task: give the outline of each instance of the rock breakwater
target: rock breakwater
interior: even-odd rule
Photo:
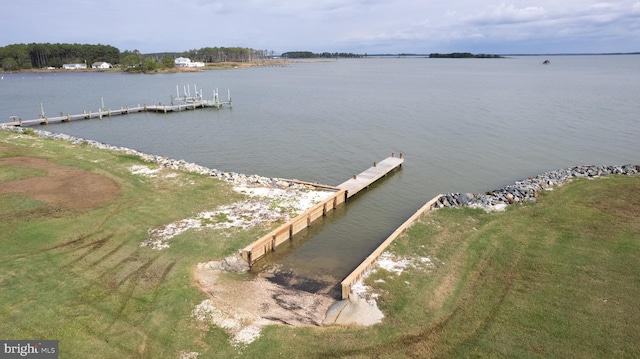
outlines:
[[[299,190],[310,189],[314,186],[299,183],[299,181],[289,181],[281,179],[270,178],[256,175],[247,175],[234,172],[227,172],[208,168],[194,163],[168,158],[164,156],[154,155],[144,153],[129,148],[111,145],[92,140],[89,140],[66,134],[58,133],[35,129],[11,126],[0,126],[0,129],[20,133],[32,133],[42,138],[65,141],[77,145],[89,146],[100,149],[120,152],[131,155],[136,155],[145,161],[156,165],[161,168],[184,171],[207,175],[229,182],[235,185],[270,187]]]
[[[534,202],[541,191],[554,189],[553,187],[561,185],[576,178],[595,178],[610,175],[636,175],[640,173],[640,165],[622,165],[620,166],[579,166],[547,172],[537,176],[520,181],[516,181],[514,184],[498,190],[490,191],[484,194],[460,193],[450,193],[442,195],[434,205],[434,208],[453,207],[462,207],[466,206],[473,207],[482,208],[489,211],[503,210],[508,204],[530,202]]]

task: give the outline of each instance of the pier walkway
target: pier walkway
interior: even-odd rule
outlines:
[[[12,121],[1,124],[7,126],[23,126],[46,125],[52,123],[70,122],[76,120],[110,117],[114,116],[130,114],[130,113],[149,112],[163,113],[178,112],[213,107],[218,109],[224,104],[229,102],[216,102],[208,100],[202,100],[189,103],[174,105],[148,105],[132,107],[124,107],[114,110],[108,110],[100,109],[95,112],[85,111],[80,114],[71,115],[71,114],[53,117],[42,116],[37,119],[27,120],[23,120],[15,116],[11,117]]]
[[[338,188],[346,190],[347,198],[349,198],[366,188],[379,179],[397,167],[401,166],[404,160],[402,153],[398,158],[393,154],[391,156],[378,163],[374,163],[372,167],[337,186]]]
[[[392,156],[378,163],[374,163],[374,166],[370,168],[351,179],[334,188],[327,186],[320,186],[324,188],[330,188],[335,191],[330,196],[314,206],[256,241],[245,247],[242,251],[242,257],[251,267],[255,261],[265,256],[269,251],[274,251],[276,247],[290,239],[296,234],[310,226],[312,222],[326,215],[348,199],[384,176],[396,168],[400,167],[404,160],[401,153],[399,157],[395,157],[392,153]]]
[[[41,105],[41,112],[39,118],[28,120],[23,120],[17,116],[10,116],[11,122],[0,123],[1,126],[24,126],[45,125],[52,123],[70,122],[76,120],[109,117],[133,113],[146,112],[166,113],[207,108],[214,108],[219,109],[226,105],[232,108],[232,103],[230,91],[228,93],[228,100],[224,101],[220,99],[217,88],[213,93],[212,99],[203,99],[201,89],[199,94],[194,86],[195,96],[191,96],[190,91],[185,85],[184,96],[181,97],[176,86],[177,96],[171,96],[171,103],[167,105],[162,105],[161,103],[150,105],[138,105],[134,107],[121,107],[115,110],[105,109],[104,100],[102,100],[102,106],[96,112],[86,111],[80,114],[66,114],[60,113],[60,116],[50,117],[46,116],[42,102]],[[179,103],[174,105],[174,101]]]

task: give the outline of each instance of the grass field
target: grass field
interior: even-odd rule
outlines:
[[[230,345],[228,334],[221,328],[202,329],[190,319],[191,310],[207,296],[199,291],[192,280],[195,264],[233,253],[268,230],[264,228],[229,233],[211,230],[188,231],[173,239],[170,248],[160,251],[138,246],[148,235],[147,230],[240,199],[228,184],[205,176],[187,173],[149,178],[131,174],[130,167],[143,164],[137,157],[0,131],[0,161],[19,156],[46,158],[54,167],[80,169],[117,183],[117,196],[90,208],[70,208],[19,192],[0,193],[0,339],[59,339],[61,358],[177,358],[198,352],[197,358],[333,358],[407,358],[444,357],[567,358],[640,357],[640,181],[639,176],[576,181],[543,194],[535,204],[510,206],[506,212],[492,213],[469,209],[442,209],[425,215],[388,249],[401,258],[430,258],[433,265],[406,269],[400,276],[380,269],[366,280],[380,296],[377,303],[386,316],[381,324],[371,327],[303,327],[269,326],[255,342],[245,346]],[[50,171],[0,163],[0,191],[14,181],[36,178],[47,179]]]

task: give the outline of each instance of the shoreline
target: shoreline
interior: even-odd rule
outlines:
[[[441,196],[434,206],[435,209],[449,207],[469,207],[482,208],[488,211],[500,211],[505,209],[507,205],[516,203],[535,202],[539,194],[543,191],[553,190],[555,186],[560,186],[576,178],[596,178],[609,175],[640,175],[640,165],[624,164],[626,165],[604,165],[600,166],[584,165],[550,171],[519,181],[500,189],[489,191],[484,194],[458,193],[448,193]]]
[[[41,68],[23,69],[16,71],[4,71],[0,70],[1,74],[51,73],[102,73],[106,72],[117,73],[140,74],[158,74],[192,72],[202,72],[212,70],[226,70],[241,69],[257,67],[288,66],[293,60],[283,60],[272,60],[245,62],[231,62],[209,63],[202,67],[184,67],[162,68],[150,71],[127,71],[127,69],[118,68],[100,69],[91,68],[67,70],[61,68],[49,69]]]
[[[202,317],[203,323],[219,324],[230,333],[234,343],[247,344],[259,337],[262,329],[267,325],[283,323],[294,326],[317,326],[348,325],[369,326],[380,322],[384,316],[377,306],[376,299],[380,294],[370,292],[360,281],[358,295],[349,300],[336,300],[324,295],[309,293],[281,286],[261,277],[257,277],[248,284],[255,287],[255,296],[245,297],[246,307],[234,309],[237,298],[242,295],[242,288],[233,283],[222,285],[218,278],[221,273],[241,273],[249,270],[238,254],[204,263],[195,263],[194,273],[197,284],[206,295],[212,287],[224,294],[224,298],[207,298],[194,308],[193,317]],[[455,207],[477,207],[489,211],[504,210],[507,205],[515,203],[535,202],[541,191],[550,190],[576,178],[595,178],[608,175],[640,175],[640,165],[623,165],[619,166],[578,166],[548,172],[484,194],[450,193],[441,196],[434,208]],[[70,135],[23,127],[0,126],[0,130],[16,133],[34,135],[44,139],[60,140],[73,144],[138,156],[143,160],[163,168],[207,175],[240,186],[266,187],[293,190],[307,190],[314,187],[312,183],[242,174],[209,168],[193,163],[145,153],[129,148],[111,145]],[[278,304],[263,298],[262,291],[267,291],[287,299],[292,308],[302,303],[307,303],[303,311],[283,311]],[[366,274],[378,269],[399,268],[407,265],[406,259],[387,256],[378,260]],[[149,230],[150,238],[157,231],[165,233],[164,228]],[[431,258],[421,258],[423,266],[431,264]],[[239,311],[250,313],[250,317],[239,317]],[[233,328],[225,328],[222,323],[234,323]],[[265,312],[266,307],[275,309]]]
[[[220,179],[231,183],[235,185],[260,186],[287,189],[308,189],[313,188],[326,189],[327,186],[319,183],[317,188],[313,183],[300,181],[293,179],[289,180],[281,178],[271,178],[257,175],[257,174],[250,175],[242,174],[231,171],[222,171],[217,169],[213,169],[183,160],[172,159],[165,156],[156,155],[144,153],[134,149],[107,144],[93,140],[89,140],[66,134],[30,128],[12,126],[0,125],[0,130],[25,134],[32,133],[44,139],[48,139],[65,141],[77,145],[87,145],[97,149],[115,151],[130,155],[136,155],[145,161],[152,163],[160,167],[174,170],[178,170],[206,175]]]

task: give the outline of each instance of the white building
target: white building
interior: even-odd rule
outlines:
[[[191,61],[189,58],[179,57],[174,60],[176,68],[177,67],[190,67]]]
[[[179,57],[174,60],[176,68],[177,67],[204,67],[206,63],[202,62],[192,62],[189,58]]]
[[[87,65],[83,63],[77,63],[73,64],[63,64],[62,68],[67,70],[86,69],[87,67]]]
[[[95,69],[107,69],[112,67],[113,66],[109,63],[105,62],[95,62],[92,64],[92,68]]]

